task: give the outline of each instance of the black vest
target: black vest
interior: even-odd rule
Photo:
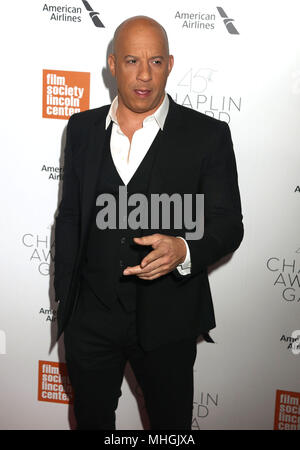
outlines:
[[[106,132],[102,161],[98,178],[94,208],[92,215],[86,253],[82,269],[83,282],[86,282],[100,301],[109,308],[118,297],[126,311],[135,311],[136,303],[136,290],[139,280],[135,275],[123,276],[123,271],[126,267],[138,265],[151,248],[134,244],[133,237],[141,236],[141,229],[134,230],[129,228],[121,229],[119,225],[119,186],[125,186],[117,171],[111,155],[110,142],[112,123]],[[147,189],[152,166],[158,146],[152,144],[127,186],[127,198],[133,193],[142,193],[148,197]],[[116,229],[99,229],[96,223],[96,217],[98,213],[105,206],[96,206],[96,198],[103,193],[112,194],[115,200],[116,208]],[[135,206],[127,206],[127,217]],[[150,229],[148,234],[152,234]]]

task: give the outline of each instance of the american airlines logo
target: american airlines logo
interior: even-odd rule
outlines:
[[[216,12],[215,7],[210,10],[199,9],[194,11],[182,10],[177,10],[175,14],[174,13],[174,18],[178,24],[183,29],[188,29],[199,30],[199,32],[204,32],[211,33],[218,28],[219,23],[221,18],[229,34],[234,35],[240,35],[233,23],[235,19],[228,17],[226,13],[222,7],[216,7],[218,14]]]
[[[222,7],[217,7],[217,9],[220,15],[223,19],[224,24],[226,27],[227,31],[231,34],[239,34],[239,33],[233,24],[234,19],[228,17],[227,15]]]
[[[93,9],[89,2],[85,0],[80,1],[80,6],[71,5],[65,2],[62,4],[59,0],[56,4],[44,3],[42,9],[45,16],[52,22],[67,22],[71,24],[77,24],[85,22],[85,18],[86,14],[85,11],[87,11],[94,25],[98,28],[103,28],[105,27],[101,20],[100,21],[99,12],[93,10]],[[93,2],[96,0],[92,0]]]
[[[99,17],[99,12],[95,12],[88,2],[89,1],[83,0],[82,1],[86,9],[89,13],[89,15],[91,19],[96,27],[103,28],[104,26]]]

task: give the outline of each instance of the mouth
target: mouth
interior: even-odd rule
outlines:
[[[147,89],[134,89],[135,94],[139,97],[141,98],[145,98],[149,96],[151,94],[151,90]]]

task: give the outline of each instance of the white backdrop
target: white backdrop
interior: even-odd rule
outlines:
[[[65,362],[61,343],[55,344],[55,315],[57,306],[53,299],[51,249],[53,245],[53,225],[61,188],[60,174],[63,163],[66,117],[43,117],[43,90],[43,70],[62,77],[62,83],[84,89],[83,96],[91,108],[110,103],[113,89],[105,61],[115,28],[126,18],[140,14],[147,15],[159,21],[167,30],[175,64],[166,89],[177,102],[229,122],[235,149],[244,217],[245,237],[240,248],[230,260],[211,271],[210,275],[217,325],[211,334],[216,344],[199,343],[194,375],[195,385],[193,429],[271,429],[275,426],[300,428],[299,330],[300,326],[300,241],[299,236],[300,208],[299,148],[300,62],[299,1],[224,0],[220,2],[195,0],[164,2],[153,0],[149,3],[91,0],[89,4],[105,27],[97,27],[81,0],[38,0],[27,2],[15,0],[13,7],[8,1],[2,5],[1,26],[1,220],[0,391],[0,429],[68,429],[74,426],[72,407],[59,401],[64,399],[59,382],[65,380],[62,365],[58,376],[54,363]],[[117,429],[143,429],[136,400],[143,408],[142,399],[128,368],[117,413]],[[229,32],[217,8],[221,7],[235,27],[236,35]],[[90,87],[88,79],[68,72],[90,73]]]

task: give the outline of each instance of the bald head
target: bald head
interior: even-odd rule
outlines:
[[[166,54],[169,55],[169,48],[168,37],[166,32],[164,28],[158,22],[151,18],[146,16],[136,16],[128,19],[123,22],[116,28],[113,39],[113,53],[116,55],[118,51],[119,45],[122,41],[128,37],[128,34],[133,33],[137,35],[144,32],[148,30],[156,34],[157,38],[160,39],[164,46],[166,51]]]

